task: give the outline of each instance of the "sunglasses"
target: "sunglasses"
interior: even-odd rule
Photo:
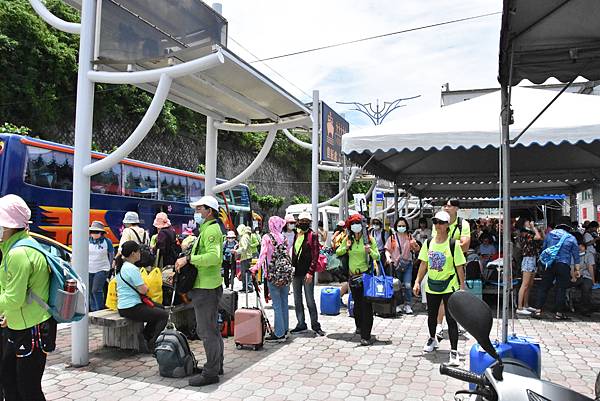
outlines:
[[[436,225],[439,224],[449,224],[447,223],[449,222],[438,219],[434,218],[433,220],[432,218],[432,223]]]

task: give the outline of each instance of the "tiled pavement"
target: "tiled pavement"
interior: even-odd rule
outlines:
[[[225,375],[219,384],[201,388],[188,387],[186,379],[168,379],[159,376],[156,363],[151,355],[141,355],[101,347],[101,330],[92,326],[90,332],[90,365],[76,370],[65,365],[70,359],[70,329],[59,330],[58,350],[50,355],[43,381],[43,386],[48,400],[68,399],[85,400],[233,400],[346,400],[452,400],[454,391],[464,388],[464,384],[438,374],[439,364],[447,360],[449,345],[447,340],[442,341],[440,350],[424,356],[421,350],[427,338],[426,317],[422,307],[417,305],[416,315],[394,319],[375,318],[373,332],[380,341],[371,347],[359,347],[359,336],[352,334],[355,326],[344,308],[339,316],[320,316],[320,322],[327,333],[326,337],[315,337],[311,332],[293,337],[285,344],[266,345],[262,351],[236,350],[232,337],[225,340]],[[518,319],[515,324],[516,333],[541,339],[543,375],[546,379],[559,383],[591,396],[596,375],[600,370],[600,324],[596,313],[594,319],[565,321]],[[200,364],[204,359],[201,341],[193,341],[191,345]],[[474,341],[461,337],[458,348],[466,355]],[[295,313],[290,309],[290,326],[295,327]],[[272,309],[266,311],[272,318]]]

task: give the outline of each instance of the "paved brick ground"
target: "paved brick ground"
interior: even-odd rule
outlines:
[[[416,315],[392,319],[375,318],[373,332],[379,340],[373,347],[359,347],[359,336],[352,334],[355,326],[344,308],[340,316],[321,316],[320,320],[327,336],[317,337],[310,333],[292,337],[286,344],[266,345],[262,351],[236,350],[232,337],[225,340],[225,375],[219,384],[199,389],[187,386],[187,379],[168,379],[159,376],[156,363],[152,356],[101,348],[101,331],[93,327],[90,333],[90,365],[80,369],[68,368],[66,364],[70,359],[70,329],[59,330],[58,351],[50,355],[43,383],[48,400],[68,399],[87,400],[221,400],[346,400],[452,400],[454,391],[464,388],[463,384],[438,374],[439,364],[448,358],[449,341],[445,340],[437,352],[425,355],[421,351],[427,338],[426,317],[422,307],[417,306]],[[566,321],[518,319],[514,325],[517,333],[542,339],[543,377],[591,396],[596,375],[600,369],[600,325],[595,314],[594,319]],[[190,343],[201,364],[205,358],[200,340]],[[474,341],[461,337],[458,349],[466,355]],[[294,311],[290,309],[290,323],[293,328],[296,320]],[[272,310],[266,312],[272,317]]]

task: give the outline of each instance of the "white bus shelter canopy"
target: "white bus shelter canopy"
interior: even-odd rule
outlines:
[[[475,197],[498,196],[499,169],[498,150],[501,142],[499,113],[501,100],[499,91],[461,103],[445,107],[427,114],[349,133],[342,138],[342,151],[356,162],[363,164],[368,162],[366,169],[379,176],[393,181],[414,194],[436,197],[450,196]],[[511,167],[512,195],[571,193],[583,187],[588,187],[600,174],[600,113],[600,97],[565,93],[537,121],[511,149]],[[515,112],[511,132],[519,133],[557,93],[553,91],[513,87],[512,105]]]

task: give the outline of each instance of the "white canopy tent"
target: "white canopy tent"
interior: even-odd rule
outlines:
[[[501,144],[499,112],[501,100],[499,91],[411,118],[351,132],[343,137],[341,150],[356,162],[363,164],[372,158],[365,168],[381,177],[391,180],[412,194],[431,197],[459,196],[469,198],[498,196],[499,172],[498,150]],[[589,185],[600,176],[600,124],[600,97],[565,93],[537,121],[512,148],[511,179],[513,183],[511,195],[551,194],[560,193],[569,194]],[[520,131],[538,114],[539,110],[555,96],[557,92],[537,89],[513,88],[512,105],[517,111],[512,130]]]

